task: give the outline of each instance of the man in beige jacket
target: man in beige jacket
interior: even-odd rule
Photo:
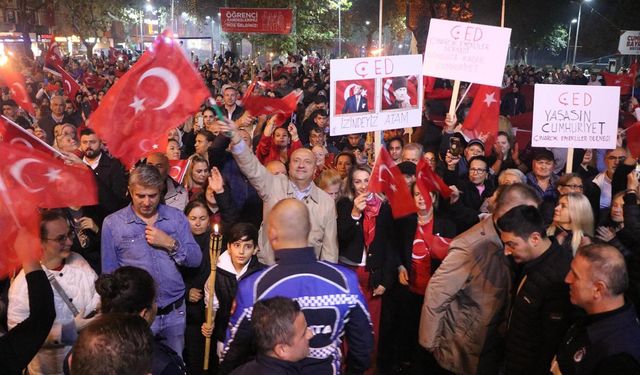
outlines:
[[[429,282],[425,295],[420,322],[419,339],[421,345],[431,352],[440,366],[451,373],[469,375],[498,374],[504,355],[504,331],[513,283],[512,270],[504,254],[503,245],[496,230],[495,221],[512,208],[519,205],[527,205],[538,206],[539,200],[534,190],[529,186],[522,184],[514,184],[500,188],[493,215],[477,224],[454,239],[450,245],[448,254]]]
[[[231,121],[223,122],[219,121],[222,132],[231,135],[231,151],[240,169],[258,193],[263,201],[263,217],[266,218],[274,205],[281,200],[287,198],[295,198],[305,203],[309,210],[311,219],[311,231],[309,237],[309,245],[314,247],[317,259],[337,263],[338,259],[337,228],[337,216],[333,199],[325,192],[317,187],[313,181],[316,166],[315,155],[309,150],[305,148],[295,150],[290,157],[288,175],[273,175],[266,170],[239,135],[237,126]],[[259,234],[259,250],[258,257],[262,263],[270,265],[275,264],[275,258],[266,235],[267,231],[266,222],[262,223]]]

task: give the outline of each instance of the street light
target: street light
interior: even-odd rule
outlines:
[[[579,36],[580,25],[581,17],[581,9],[584,2],[589,2],[592,0],[581,0],[580,2],[576,31],[576,35],[574,47],[574,54],[573,58],[572,67],[575,66],[576,57],[577,53],[577,49]]]
[[[566,51],[565,64],[568,62],[568,58],[570,46],[570,41],[572,26],[572,24],[577,23],[577,19],[573,18],[575,19],[572,19],[569,25],[568,37]]]
[[[215,45],[214,40],[214,30],[215,20],[210,17],[211,16],[205,16],[206,20],[210,21],[211,27],[211,57],[213,62]]]

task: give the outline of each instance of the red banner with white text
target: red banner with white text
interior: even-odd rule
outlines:
[[[293,14],[291,9],[277,8],[220,8],[221,27],[223,32],[261,33],[264,34],[290,34],[292,27]]]

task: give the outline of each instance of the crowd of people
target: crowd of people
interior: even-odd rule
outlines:
[[[629,152],[624,130],[639,118],[640,79],[632,95],[621,98],[618,147],[611,150],[574,150],[572,171],[566,171],[567,149],[536,148],[517,142],[510,119],[532,110],[526,87],[541,83],[602,84],[593,71],[588,79],[579,68],[547,71],[524,65],[506,67],[498,134],[470,139],[460,130],[471,103],[464,97],[458,112],[449,114],[441,100],[426,98],[422,123],[411,129],[384,130],[382,143],[405,179],[417,212],[397,219],[386,196],[370,191],[374,147],[368,134],[330,135],[329,70],[324,59],[291,55],[286,62],[263,68],[228,54],[197,66],[212,96],[197,113],[168,133],[167,149],[152,152],[128,171],[86,122],[112,87],[134,62],[97,55],[87,60],[65,59],[65,67],[83,88],[74,98],[66,97],[60,79],[43,70],[42,61],[16,60],[36,109],[35,119],[22,110],[5,87],[2,92],[2,114],[64,154],[64,161],[93,171],[98,192],[98,205],[42,211],[40,224],[41,264],[27,262],[14,279],[4,281],[5,336],[0,337],[0,365],[10,373],[49,374],[473,374],[640,374],[640,325],[636,308],[640,302],[640,224],[638,159]],[[254,116],[241,105],[251,81],[261,81],[253,94],[281,98],[298,88],[303,93],[292,116]],[[448,197],[419,189],[417,163],[425,162],[453,191]],[[183,178],[170,177],[171,162],[190,160]],[[219,119],[211,105],[215,102],[223,114]],[[437,80],[437,87],[447,87],[451,82]]]

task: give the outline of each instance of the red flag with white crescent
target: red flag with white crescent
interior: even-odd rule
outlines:
[[[61,153],[53,148],[45,142],[36,137],[35,135],[29,132],[14,122],[4,116],[0,116],[0,142],[3,142],[11,146],[23,147],[29,150],[37,150],[55,157],[61,155]]]
[[[384,193],[388,200],[391,206],[393,217],[396,218],[402,217],[416,212],[416,207],[408,186],[403,175],[387,151],[384,147],[381,149],[373,169],[368,187],[370,192],[379,193]]]
[[[185,160],[170,160],[169,163],[170,167],[168,173],[170,177],[180,184],[182,184],[189,166],[190,158]]]
[[[187,58],[176,41],[166,31],[155,40],[152,47],[147,50],[133,67],[119,79],[115,85],[109,90],[98,108],[89,119],[89,125],[107,144],[112,155],[118,158],[125,166],[130,167],[150,150],[153,144],[171,129],[176,127],[196,111],[210,94],[199,74]]]
[[[29,95],[26,90],[25,82],[23,76],[19,73],[10,69],[7,64],[6,66],[0,66],[0,82],[7,86],[11,91],[11,96],[20,107],[35,117],[35,111]]]
[[[0,155],[3,155],[3,162],[0,168],[0,175],[9,191],[19,191],[21,199],[35,200],[40,208],[56,208],[72,206],[86,206],[98,204],[97,189],[93,172],[85,166],[66,165],[63,161],[49,154],[33,149],[29,150],[23,147],[12,147],[9,143],[0,142]]]
[[[432,170],[430,164],[423,159],[419,160],[416,170],[416,181],[422,194],[426,198],[426,193],[431,192],[437,192],[444,198],[449,198],[452,192],[448,185],[444,181],[441,177]]]
[[[75,96],[81,91],[81,87],[70,74],[60,67],[58,71],[62,77],[63,83],[63,89],[65,94],[75,103]]]
[[[37,240],[39,233],[39,219],[38,208],[51,208],[92,205],[98,204],[97,189],[93,173],[85,166],[66,165],[63,161],[41,151],[13,145],[0,141],[0,154],[4,156],[0,167],[0,234],[0,276],[6,276],[20,265],[20,258],[40,259],[41,251],[38,241],[26,243],[16,239],[21,231],[25,231]]]
[[[273,98],[265,96],[251,96],[243,99],[243,105],[246,111],[247,111],[253,116],[270,115],[277,114],[281,116],[281,118],[288,118],[296,109],[298,101],[302,93],[300,90],[296,90],[281,98]]]
[[[44,69],[50,72],[55,75],[59,76],[62,74],[59,72],[64,64],[61,51],[60,50],[59,43],[55,40],[55,36],[52,35],[50,45],[45,56],[45,65]]]

